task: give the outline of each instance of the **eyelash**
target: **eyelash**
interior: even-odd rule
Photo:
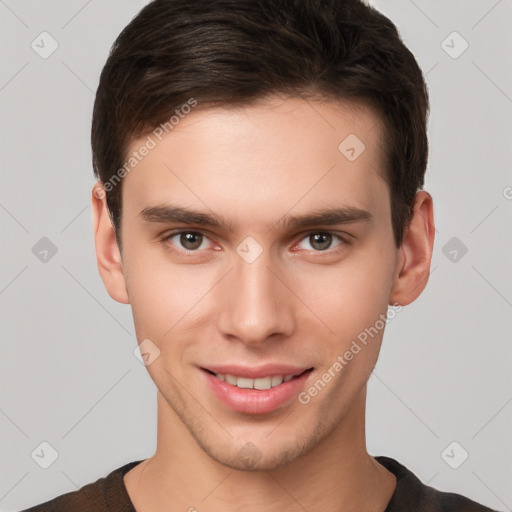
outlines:
[[[305,233],[295,245],[310,237],[315,234],[326,234],[331,235],[333,239],[338,239],[340,243],[333,248],[329,248],[324,250],[313,250],[307,252],[317,253],[318,255],[327,254],[332,254],[343,249],[347,245],[351,245],[348,240],[348,236],[343,236],[334,232],[325,230],[317,230]],[[188,255],[205,251],[198,249],[194,250],[178,249],[170,243],[170,240],[175,237],[184,233],[201,235],[209,240],[208,236],[200,231],[188,230],[180,230],[169,233],[161,239],[161,243],[174,252],[180,255]]]

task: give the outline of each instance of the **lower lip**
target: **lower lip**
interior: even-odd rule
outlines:
[[[206,377],[208,384],[214,393],[220,400],[224,404],[235,412],[251,414],[262,414],[269,413],[286,404],[298,395],[303,388],[306,380],[313,371],[309,369],[299,376],[289,381],[267,390],[245,389],[234,386],[220,380],[214,375],[205,370],[202,370]]]

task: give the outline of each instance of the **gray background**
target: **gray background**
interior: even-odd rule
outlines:
[[[0,368],[0,511],[15,511],[76,489],[126,463],[153,455],[156,444],[156,390],[144,366],[132,355],[136,344],[130,308],[110,300],[98,275],[94,253],[89,195],[93,180],[89,139],[92,106],[100,72],[115,37],[146,2],[133,0],[52,0],[43,1],[0,0],[0,82],[1,158],[0,221],[2,230],[0,288],[1,325]],[[394,21],[427,75],[432,107],[429,129],[431,150],[426,187],[434,197],[437,230],[430,283],[418,301],[403,309],[387,327],[382,353],[370,382],[367,425],[369,452],[396,458],[433,487],[459,492],[500,510],[512,510],[512,458],[511,313],[512,209],[511,142],[512,80],[510,72],[512,1],[380,0],[372,3]],[[59,43],[56,51],[44,60],[30,45],[45,30]],[[40,443],[49,443],[58,456],[50,466],[52,449]],[[48,243],[46,236],[58,250],[54,256]],[[52,48],[45,38],[44,49]]]

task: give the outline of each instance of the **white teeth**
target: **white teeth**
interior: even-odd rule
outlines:
[[[236,387],[238,378],[232,375],[226,374],[225,377],[225,380],[228,384],[235,385]]]
[[[272,379],[271,386],[273,387],[279,385],[283,382],[283,376],[273,376]]]
[[[228,374],[216,374],[216,377],[220,380],[237,387],[245,389],[249,389],[266,390],[282,384],[284,382],[288,382],[294,378],[294,375],[281,375],[252,379],[253,378],[238,377]]]
[[[260,378],[254,379],[254,389],[263,390],[270,389],[272,386],[272,378],[270,377],[266,377],[264,378]]]
[[[238,377],[237,382],[237,387],[246,389],[250,389],[254,388],[254,379],[248,378]]]

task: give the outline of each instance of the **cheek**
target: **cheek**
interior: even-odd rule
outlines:
[[[349,258],[336,267],[309,267],[298,274],[297,281],[300,285],[300,290],[298,294],[317,316],[334,333],[334,338],[343,344],[355,337],[366,328],[371,328],[387,310],[392,281],[392,258],[375,257],[369,252],[367,256]],[[375,250],[373,254],[379,254]]]
[[[304,330],[310,330],[307,337],[316,337],[319,342],[316,346],[319,357],[319,372],[318,377],[322,382],[317,381],[306,391],[308,400],[310,391],[321,395],[321,399],[310,399],[325,418],[333,418],[341,409],[345,409],[367,381],[377,361],[382,339],[386,324],[386,315],[391,284],[389,262],[385,262],[381,259],[372,259],[372,264],[368,261],[355,265],[347,265],[335,272],[331,269],[322,273],[310,274],[303,282],[309,289],[314,290],[305,301],[328,328],[333,331],[322,336],[318,336],[318,323],[315,330],[312,322],[303,322]]]
[[[216,274],[212,269],[192,266],[171,264],[161,254],[156,258],[157,251],[147,251],[140,249],[131,252],[125,266],[126,274],[128,275],[127,284],[138,341],[148,338],[155,342],[162,351],[180,351],[180,336],[176,335],[192,325],[199,330],[206,320],[205,309],[208,303],[208,292],[214,286]]]
[[[142,245],[137,247],[127,235],[125,243],[124,273],[138,339],[140,341],[145,338],[158,339],[173,325],[173,312],[178,308],[180,294],[176,292],[182,287],[179,281],[179,274],[174,275],[158,261],[153,257],[152,252]]]

